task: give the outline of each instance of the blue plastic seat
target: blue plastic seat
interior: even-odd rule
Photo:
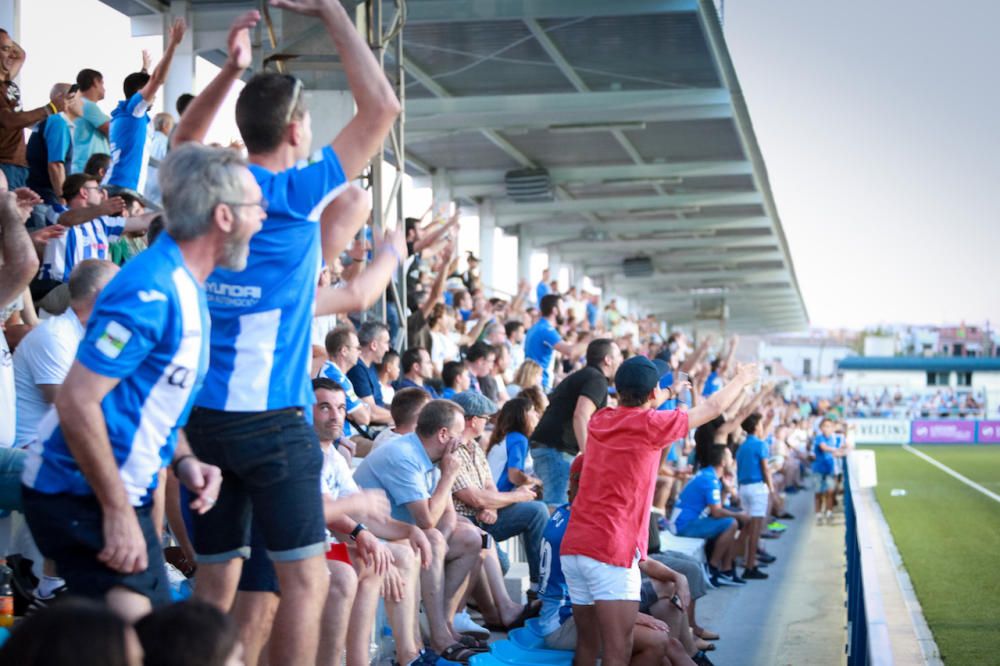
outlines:
[[[530,649],[524,648],[508,640],[494,642],[490,647],[490,653],[500,661],[506,664],[518,666],[571,666],[573,661],[574,653],[569,651],[542,649]]]
[[[471,657],[469,661],[470,666],[510,666],[510,665],[498,659],[490,653],[480,653]]]
[[[508,633],[508,639],[512,642],[521,647],[527,649],[546,649],[544,643],[544,639],[536,633],[525,627],[512,630]]]
[[[544,633],[540,627],[540,618],[536,617],[527,620],[524,625],[526,629],[540,637],[544,637]]]

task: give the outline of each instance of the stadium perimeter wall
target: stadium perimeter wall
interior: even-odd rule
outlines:
[[[871,418],[872,419],[847,419],[848,423],[854,426],[854,440],[855,444],[876,445],[920,444],[925,443],[956,444],[1000,444],[1000,420],[922,419],[915,420]]]

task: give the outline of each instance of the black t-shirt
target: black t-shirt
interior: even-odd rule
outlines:
[[[557,449],[574,455],[580,452],[573,428],[573,417],[579,397],[584,396],[590,399],[598,409],[605,407],[607,403],[609,382],[602,372],[593,366],[587,366],[567,376],[553,391],[549,396],[549,405],[540,420],[530,439],[533,447],[539,445]]]

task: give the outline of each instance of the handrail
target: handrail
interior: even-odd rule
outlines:
[[[880,584],[878,577],[875,550],[878,539],[874,512],[866,505],[873,501],[871,492],[865,493],[858,481],[857,459],[853,456],[848,456],[845,467],[845,498],[847,562],[848,654],[848,666],[889,665],[894,663],[888,623],[885,615]]]

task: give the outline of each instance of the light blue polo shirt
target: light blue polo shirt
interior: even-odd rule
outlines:
[[[748,435],[738,450],[736,456],[738,483],[742,485],[757,483],[762,483],[764,479],[760,463],[767,460],[769,456],[769,448],[765,442],[753,435]]]
[[[363,488],[384,490],[390,502],[392,518],[415,525],[415,520],[406,507],[409,503],[430,498],[440,478],[440,471],[430,459],[416,433],[411,433],[399,437],[375,449],[364,458],[354,475],[356,483]]]
[[[90,156],[97,153],[110,154],[110,145],[108,137],[99,131],[99,127],[110,122],[110,117],[102,111],[96,103],[88,99],[83,100],[83,115],[75,121],[73,132],[73,144],[74,148],[71,173],[82,173]]]
[[[538,363],[542,368],[542,387],[547,393],[551,388],[551,378],[550,367],[552,363],[554,348],[562,339],[559,333],[550,321],[542,318],[526,333],[525,344],[525,357]]]

